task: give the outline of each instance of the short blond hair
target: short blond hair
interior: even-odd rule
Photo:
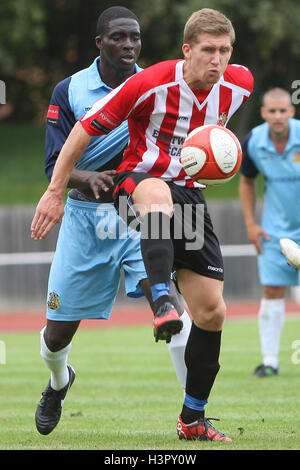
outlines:
[[[233,44],[235,40],[235,32],[233,26],[231,22],[225,15],[220,12],[216,10],[207,8],[202,9],[197,11],[192,14],[187,21],[184,28],[183,41],[188,44],[192,44],[197,42],[198,38],[201,33],[207,33],[218,36],[225,34],[227,34],[230,36],[231,44]]]

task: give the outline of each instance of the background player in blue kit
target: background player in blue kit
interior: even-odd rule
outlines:
[[[299,244],[300,240],[300,122],[294,118],[295,109],[292,105],[290,96],[288,92],[279,88],[273,88],[264,94],[261,110],[261,116],[266,122],[254,128],[248,135],[243,143],[243,149],[244,157],[241,168],[241,174],[239,191],[249,240],[255,245],[258,253],[258,266],[260,281],[263,287],[263,295],[258,316],[260,337],[263,360],[253,373],[255,377],[267,377],[277,375],[279,370],[280,338],[285,316],[285,292],[287,286],[294,286],[299,284],[299,278],[298,273],[293,266],[289,266],[281,255],[280,238],[290,238]],[[257,224],[255,218],[255,178],[259,173],[264,174],[265,184],[264,204],[261,225]]]
[[[124,238],[124,230],[128,230],[124,222],[118,217],[112,201],[112,171],[106,171],[117,167],[128,141],[128,129],[126,121],[107,136],[93,138],[72,173],[68,186],[74,188],[69,192],[56,250],[49,277],[47,304],[47,325],[41,332],[41,355],[51,372],[51,377],[36,411],[36,423],[38,431],[43,434],[50,434],[59,421],[61,413],[61,403],[75,378],[74,370],[67,363],[72,338],[78,327],[81,319],[92,318],[109,319],[119,287],[121,267],[124,271],[127,296],[140,298],[144,293],[152,306],[152,298],[140,250],[140,238],[134,230],[129,230]],[[141,70],[135,63],[141,48],[140,28],[136,16],[128,9],[121,7],[113,7],[104,11],[98,20],[96,44],[101,53],[89,67],[60,82],[53,91],[47,118],[45,171],[50,181],[57,157],[74,124],[85,114],[96,100],[105,96],[128,77]],[[185,388],[186,370],[184,359],[185,345],[189,334],[191,322],[189,316],[175,299],[176,291],[172,283],[174,299],[181,315],[184,326],[180,333],[174,337],[168,345],[179,382]],[[123,233],[120,239],[107,236],[107,226],[116,234]]]

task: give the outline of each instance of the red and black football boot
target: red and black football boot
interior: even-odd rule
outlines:
[[[178,419],[177,426],[177,433],[180,439],[192,440],[211,441],[222,441],[231,442],[232,440],[228,437],[214,428],[209,420],[213,419],[218,421],[218,418],[202,418],[196,421],[189,424],[184,424],[180,415]]]
[[[171,340],[172,336],[179,333],[183,327],[183,323],[176,309],[170,302],[166,301],[159,307],[155,314],[153,322],[153,328],[154,336],[157,343],[159,339],[160,340],[165,340],[168,344]]]

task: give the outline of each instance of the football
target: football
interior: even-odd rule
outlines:
[[[238,171],[240,167],[242,159],[242,152],[240,143],[234,133],[226,128],[218,125],[205,125],[195,129],[189,133],[185,140],[181,150],[180,160],[186,174],[199,183],[207,186],[222,184],[231,180]]]

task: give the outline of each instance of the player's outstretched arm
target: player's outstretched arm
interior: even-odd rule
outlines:
[[[39,240],[46,237],[56,223],[60,222],[63,216],[64,212],[63,195],[70,177],[72,170],[89,143],[91,138],[83,128],[81,124],[77,122],[68,137],[57,159],[54,169],[51,181],[46,191],[38,203],[31,226],[31,238],[35,240]]]

